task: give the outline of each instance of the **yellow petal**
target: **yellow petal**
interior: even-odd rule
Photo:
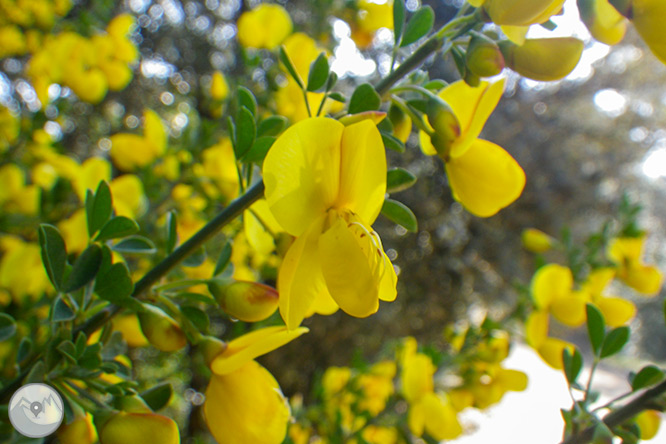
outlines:
[[[606,287],[608,286],[615,276],[616,270],[609,267],[603,267],[591,271],[587,279],[582,286],[583,290],[595,297],[600,296]]]
[[[397,283],[397,275],[394,268],[385,252],[382,251],[383,258],[385,265],[385,270],[380,282],[379,293],[379,299],[384,301],[391,302],[395,300],[397,296],[397,291],[396,287]]]
[[[615,262],[618,266],[622,266],[626,262],[636,262],[640,261],[641,254],[645,240],[645,236],[639,237],[624,237],[613,239],[610,243],[608,249],[608,257]]]
[[[618,327],[624,325],[634,317],[636,312],[636,307],[632,302],[616,297],[601,297],[596,302],[596,304],[602,313],[604,317],[606,324],[611,327]]]
[[[286,52],[296,71],[299,75],[301,79],[307,79],[308,77],[311,63],[318,57],[320,53],[325,52],[322,48],[318,47],[317,42],[305,33],[297,32],[286,38],[283,44]],[[286,73],[286,69],[283,66],[283,69]]]
[[[499,25],[507,25],[522,26],[546,21],[550,16],[558,11],[562,6],[565,0],[487,0],[484,6],[493,22]]]
[[[462,156],[450,159],[445,164],[447,174],[454,198],[460,202],[471,213],[480,217],[488,217],[494,215],[501,209],[513,203],[521,194],[525,184],[525,174],[519,164],[501,147],[485,140],[476,139]]]
[[[369,120],[364,120],[355,124],[345,127],[342,137],[340,159],[340,182],[338,198],[336,202],[336,207],[348,209],[355,213],[365,222],[372,224],[378,216],[383,204],[386,190],[386,158],[385,151],[381,136],[375,124]]]
[[[660,427],[661,423],[661,416],[659,411],[653,410],[647,410],[642,412],[635,417],[636,424],[640,427],[640,436],[641,440],[649,440],[653,439],[656,435]]]
[[[511,369],[506,369],[500,368],[496,376],[496,382],[501,385],[504,390],[518,391],[522,391],[526,389],[528,382],[528,378],[526,374],[520,371]]]
[[[336,312],[340,308],[337,304],[329,294],[328,290],[324,290],[317,293],[311,306],[310,311],[304,317],[308,317],[316,313],[323,315],[330,315]]]
[[[408,426],[410,430],[414,435],[419,437],[423,435],[425,427],[425,411],[424,404],[420,401],[414,403],[410,405],[408,415]]]
[[[525,328],[526,342],[533,348],[538,350],[547,339],[549,326],[549,314],[545,311],[536,311],[530,314],[525,324]]]
[[[537,307],[543,310],[548,310],[553,301],[570,295],[573,284],[573,276],[570,269],[556,264],[549,264],[540,268],[535,274],[531,283],[531,293]]]
[[[439,441],[444,440],[450,440],[455,438],[462,434],[462,428],[458,420],[455,409],[446,401],[434,393],[429,393],[424,396],[422,401],[425,419],[425,430],[427,434]]]
[[[331,296],[344,312],[356,317],[366,317],[376,312],[379,306],[378,300],[383,261],[382,251],[375,246],[368,230],[362,227],[362,222],[354,221],[348,222],[336,213],[329,218],[330,227],[319,237],[318,246],[318,256],[325,282]]]
[[[509,40],[518,45],[522,45],[526,39],[526,35],[529,29],[529,26],[514,26],[506,25],[501,27],[502,31],[506,36]]]
[[[265,199],[261,199],[253,204],[249,209],[244,212],[243,216],[244,228],[247,240],[251,247],[255,249],[260,255],[268,255],[273,252],[275,248],[274,235],[282,230],[270,211],[267,203]]]
[[[144,138],[151,143],[153,149],[152,153],[155,158],[163,154],[166,148],[167,142],[167,136],[165,128],[158,114],[148,108],[144,112],[144,117],[145,121],[144,126]]]
[[[632,5],[633,23],[636,29],[658,59],[666,64],[666,38],[664,34],[664,23],[666,19],[666,3],[662,0],[634,0]]]
[[[225,375],[234,372],[257,357],[276,349],[284,345],[308,331],[304,326],[291,331],[284,327],[280,326],[273,326],[260,329],[246,334],[229,342],[225,351],[215,358],[211,364],[211,369],[215,375]]]
[[[215,100],[223,100],[227,98],[229,93],[229,87],[225,77],[222,72],[216,70],[213,74],[211,81],[210,93],[212,98]]]
[[[180,444],[180,438],[178,428],[175,422],[171,418],[153,413],[133,413],[119,412],[110,418],[102,427],[100,433],[100,442],[107,444],[124,444],[132,442],[157,442],[167,444]]]
[[[107,160],[99,157],[93,157],[86,160],[81,166],[82,167],[73,184],[80,199],[83,203],[85,201],[86,191],[89,189],[95,192],[101,180],[109,181],[111,178],[111,166]]]
[[[582,41],[573,37],[527,39],[522,45],[518,46],[510,42],[502,42],[500,46],[507,66],[519,74],[530,79],[541,81],[550,81],[559,80],[567,76],[577,65],[581,57],[584,46]]]
[[[578,5],[581,18],[594,38],[603,43],[609,45],[614,45],[620,42],[626,33],[627,21],[607,0],[579,0]]]
[[[449,155],[454,158],[461,156],[479,136],[487,120],[501,98],[506,80],[502,79],[493,83],[483,81],[476,87],[472,87],[462,80],[453,83],[440,92],[439,96],[450,105],[459,122],[461,130],[461,137],[454,142]]]
[[[132,171],[138,167],[143,167],[151,163],[154,159],[153,150],[143,137],[132,134],[121,133],[110,136],[111,144],[110,156],[113,162],[121,171]]]
[[[540,356],[553,368],[558,370],[563,368],[562,354],[564,349],[568,348],[572,353],[574,348],[573,344],[567,342],[556,338],[547,338],[544,342],[538,349]]]
[[[203,408],[206,421],[211,432],[217,441],[222,444],[243,444],[247,443],[268,444],[280,444],[284,439],[290,414],[289,408],[274,377],[264,368],[254,361],[250,361],[234,371],[223,375],[213,374],[206,392],[206,400]]]
[[[282,6],[271,4],[261,4],[253,10],[242,14],[238,21],[238,37],[240,44],[246,47],[272,49],[276,48],[292,31],[292,23],[288,13]]]
[[[620,276],[625,283],[639,292],[645,295],[655,295],[660,291],[663,280],[663,275],[655,266],[635,265],[627,268],[626,274]]]
[[[537,253],[542,253],[547,251],[552,248],[554,239],[542,231],[534,228],[526,228],[521,235],[521,240],[524,247],[529,251]]]
[[[550,311],[559,322],[571,327],[577,327],[586,322],[586,304],[590,302],[587,293],[577,291],[565,296],[555,298],[550,305]]]
[[[408,402],[413,403],[418,401],[428,393],[433,392],[434,387],[433,376],[436,370],[429,356],[421,353],[417,353],[404,359],[402,363],[401,384],[401,390]]]
[[[279,271],[278,279],[279,305],[280,313],[288,328],[293,329],[297,327],[307,315],[312,313],[312,307],[315,300],[322,292],[328,292],[322,273],[318,250],[319,246],[319,238],[323,225],[324,220],[321,218],[313,224],[310,230],[298,237],[286,253]]]
[[[280,224],[290,235],[299,236],[331,207],[338,195],[340,175],[340,145],[345,127],[334,119],[314,118],[299,122],[288,129],[276,140],[266,157],[263,166],[263,175],[266,188],[265,195],[272,213]]]

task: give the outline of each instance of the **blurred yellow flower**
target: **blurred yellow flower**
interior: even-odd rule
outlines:
[[[628,21],[606,0],[578,0],[578,7],[581,18],[594,38],[603,43],[609,45],[614,45],[620,42],[625,35]]]
[[[655,295],[660,291],[663,280],[663,274],[654,266],[646,265],[642,262],[641,257],[642,252],[645,241],[645,236],[639,237],[622,237],[612,240],[608,248],[608,257],[617,265],[617,276],[625,283],[639,292],[646,295]]]
[[[373,122],[366,120],[346,127],[337,121],[324,118],[314,118],[297,123],[282,134],[271,148],[264,162],[263,174],[266,187],[265,196],[272,213],[284,230],[297,238],[286,254],[278,275],[278,289],[280,296],[280,312],[290,330],[296,328],[313,306],[323,305],[330,306],[332,300],[344,311],[353,316],[366,317],[377,311],[380,299],[390,301],[395,299],[397,278],[392,265],[383,250],[379,237],[370,227],[380,212],[386,188],[386,158],[380,134]]]
[[[180,444],[180,436],[176,422],[168,417],[152,413],[130,413],[121,411],[115,414],[103,424],[99,433],[100,442],[106,444],[125,444],[133,442],[154,442],[162,444]]]
[[[268,4],[262,3],[250,11],[243,13],[238,20],[238,39],[241,45],[248,48],[263,49],[275,49],[292,31],[292,22],[290,17],[286,10],[281,6],[276,4]]]
[[[144,136],[134,135],[136,134],[121,133],[113,135],[110,139],[112,143],[110,153],[111,159],[118,168],[124,171],[132,171],[150,165],[159,157],[164,154],[167,144],[167,135],[166,130],[159,116],[153,110],[147,109],[144,112]]]
[[[612,268],[600,268],[590,272],[586,280],[582,285],[582,291],[587,292],[592,302],[597,306],[604,316],[606,324],[611,327],[617,327],[625,324],[633,318],[636,312],[636,308],[633,303],[624,299],[617,297],[603,295],[603,292],[616,275],[616,270]]]
[[[554,243],[554,239],[540,230],[533,228],[530,228],[523,230],[521,237],[522,244],[526,250],[536,253],[542,253],[551,249]]]
[[[27,297],[34,300],[46,292],[50,292],[52,288],[42,262],[40,248],[38,244],[26,242],[17,237],[4,235],[0,239],[0,250],[3,254],[0,260],[0,289],[4,289],[9,291],[15,303],[22,304]],[[30,275],[30,280],[24,277]]]
[[[393,0],[359,0],[357,3],[357,13],[355,19],[351,24],[351,37],[359,48],[363,49],[370,46],[377,31],[382,28],[393,29]]]

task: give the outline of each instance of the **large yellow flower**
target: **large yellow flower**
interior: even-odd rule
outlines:
[[[438,153],[426,132],[420,131],[420,141],[423,152],[429,155],[438,154],[444,160],[446,171],[454,198],[462,203],[469,212],[481,217],[490,217],[516,200],[521,194],[525,184],[525,174],[517,162],[501,147],[493,143],[478,138],[485,123],[499,101],[504,87],[504,80],[491,84],[484,81],[477,87],[472,87],[461,81],[453,83],[440,92],[438,96],[450,106],[459,124],[459,133],[445,151]]]
[[[284,230],[297,238],[286,254],[279,273],[280,312],[288,327],[293,330],[311,312],[330,312],[336,305],[352,316],[365,317],[377,311],[379,299],[390,301],[396,298],[396,274],[382,247],[379,236],[370,228],[382,208],[386,186],[386,159],[381,137],[374,123],[365,120],[346,127],[338,121],[325,118],[311,118],[298,123],[283,133],[271,148],[264,162],[263,173],[266,188],[265,195],[271,211]]]
[[[282,6],[273,4],[261,4],[250,11],[243,13],[238,20],[238,38],[241,45],[245,47],[256,48],[274,49],[291,33],[293,25],[290,16]]]
[[[285,344],[306,332],[306,327],[290,331],[283,327],[267,327],[242,336],[230,342],[225,350],[212,360],[210,366],[213,373],[210,383],[206,391],[206,400],[204,406],[205,419],[212,434],[219,444],[242,444],[246,443],[267,444],[280,444],[284,439],[290,414],[289,408],[277,382],[267,370],[257,363],[253,359]]]
[[[639,237],[623,237],[615,239],[609,244],[608,254],[609,258],[617,264],[617,276],[629,286],[641,293],[648,295],[655,295],[660,291],[663,280],[663,275],[656,267],[643,264],[641,257],[643,247],[645,240],[645,236]]]

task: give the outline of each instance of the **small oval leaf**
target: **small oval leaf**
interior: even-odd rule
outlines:
[[[348,114],[356,114],[361,112],[378,110],[381,104],[381,98],[372,85],[368,83],[365,83],[358,86],[353,93],[349,103]]]
[[[395,168],[387,171],[387,193],[393,193],[402,191],[411,187],[415,183],[417,179],[415,175],[404,169],[400,168]]]
[[[400,47],[403,47],[415,42],[428,33],[433,28],[435,16],[433,9],[429,6],[424,6],[417,10],[412,16],[406,25]]]
[[[103,256],[102,249],[96,244],[90,244],[79,256],[74,263],[71,271],[65,282],[63,292],[73,292],[83,287],[94,279],[100,268]]]
[[[411,232],[416,232],[418,229],[417,219],[413,212],[404,204],[395,200],[390,199],[386,199],[382,208],[381,213],[395,223],[403,227]]]
[[[139,230],[139,226],[135,221],[124,216],[117,216],[109,220],[101,229],[95,240],[101,242],[111,239],[119,238],[129,236],[138,232]]]

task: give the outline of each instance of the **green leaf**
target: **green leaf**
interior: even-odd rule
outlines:
[[[346,98],[344,95],[338,92],[333,92],[328,95],[328,98],[341,103],[345,103],[347,99]]]
[[[353,93],[349,103],[348,114],[355,114],[366,111],[378,110],[381,104],[381,98],[372,85],[368,83],[365,83],[358,86]]]
[[[83,354],[78,360],[78,364],[82,367],[89,370],[96,370],[100,367],[102,363],[101,352],[102,348],[102,344],[96,343],[87,347]]]
[[[317,91],[326,85],[329,75],[329,64],[325,53],[322,52],[310,66],[307,87],[307,91]]]
[[[157,411],[167,406],[172,397],[173,391],[172,386],[168,383],[164,383],[152,387],[138,394],[153,411]]]
[[[279,59],[283,64],[288,72],[302,90],[304,88],[303,82],[293,65],[284,47],[285,46],[281,46],[279,50]]]
[[[58,296],[55,302],[53,309],[53,318],[52,318],[54,322],[63,322],[73,320],[76,316],[75,311],[63,300],[62,296]]]
[[[122,333],[118,331],[114,331],[104,345],[101,351],[101,357],[105,360],[113,360],[117,356],[123,354],[127,351],[127,344],[123,338]]]
[[[67,262],[67,255],[65,243],[57,228],[51,225],[45,224],[41,224],[39,230],[39,239],[41,250],[42,261],[47,272],[48,277],[56,290],[60,291],[62,287],[62,282]]]
[[[110,248],[115,251],[123,253],[144,254],[153,254],[157,252],[157,248],[151,240],[142,236],[132,236],[117,243]]]
[[[25,384],[32,383],[43,383],[45,379],[46,373],[46,366],[44,361],[40,360],[35,363],[29,373],[24,382]]]
[[[601,350],[600,354],[600,358],[604,358],[613,355],[617,353],[625,346],[629,339],[630,335],[630,329],[625,326],[616,328],[609,332],[604,341]]]
[[[286,118],[279,116],[272,116],[263,120],[259,123],[257,133],[259,137],[266,136],[277,136],[283,131],[287,124]]]
[[[90,237],[106,223],[111,216],[112,212],[112,199],[111,192],[108,185],[105,181],[101,181],[98,186],[97,190],[90,203],[86,199],[86,209],[88,232]]]
[[[402,191],[411,187],[416,182],[417,178],[413,174],[406,170],[401,168],[395,168],[387,171],[387,193],[393,193]]]
[[[400,46],[403,47],[415,42],[428,33],[433,27],[435,16],[433,9],[429,6],[425,6],[418,9],[411,17],[406,26]]]
[[[600,351],[605,338],[605,322],[602,313],[592,304],[586,304],[587,320],[587,327],[591,345],[595,356],[599,356]]]
[[[84,332],[80,332],[77,337],[76,340],[75,344],[76,352],[76,357],[80,357],[84,352],[87,346],[87,337],[85,333]]]
[[[67,340],[60,343],[57,347],[57,349],[63,357],[65,357],[70,363],[75,364],[77,363],[77,358],[76,347],[71,341]]]
[[[4,313],[0,313],[0,341],[4,341],[14,336],[16,332],[16,323],[13,317],[9,315]]]
[[[201,265],[205,260],[207,256],[204,247],[199,247],[198,249],[188,256],[182,261],[182,265],[186,267],[197,267]]]
[[[98,272],[101,264],[103,256],[102,249],[96,244],[91,244],[81,253],[74,263],[73,267],[66,280],[63,287],[63,292],[73,292],[81,288],[93,280]]]
[[[249,151],[253,144],[256,136],[256,125],[253,114],[245,107],[242,107],[238,114],[238,120],[236,124],[236,142],[234,147],[236,158],[240,160]]]
[[[406,149],[405,144],[397,138],[391,134],[384,133],[382,132],[381,134],[383,142],[386,148],[390,149],[399,153],[404,153]]]
[[[404,0],[394,0],[393,5],[393,16],[394,34],[394,38],[395,46],[399,45],[402,35],[405,23],[405,18],[406,14]]]
[[[217,300],[208,294],[195,293],[191,292],[183,292],[176,295],[178,298],[182,298],[189,301],[196,302],[200,302],[204,303],[208,305],[218,306]]]
[[[583,363],[582,356],[577,348],[574,348],[573,355],[568,348],[563,348],[563,364],[565,375],[570,386],[574,385],[579,375],[582,368]]]
[[[128,298],[132,293],[134,286],[127,267],[124,263],[116,263],[111,266],[107,272],[102,274],[97,277],[94,290],[100,298],[108,301],[117,305],[122,305],[122,300]]]
[[[423,85],[426,89],[437,92],[443,89],[447,86],[447,84],[444,80],[438,79],[434,79]]]
[[[664,371],[660,369],[654,365],[648,365],[640,370],[630,381],[633,391],[639,390],[646,387],[653,385],[663,380],[665,376]]]
[[[249,110],[252,115],[255,116],[257,112],[257,103],[255,98],[253,94],[250,90],[243,86],[239,86],[237,89],[239,104],[239,108],[245,107]]]
[[[27,337],[23,337],[20,342],[19,345],[16,357],[16,362],[20,364],[29,356],[32,350],[32,340]]]
[[[232,245],[230,241],[227,241],[223,247],[217,260],[216,266],[213,273],[213,277],[217,276],[223,272],[227,267],[229,265],[232,253]]]
[[[248,163],[253,162],[261,165],[269,150],[275,141],[277,137],[269,136],[264,136],[256,139],[253,144],[251,148],[243,158],[243,162]]]
[[[182,314],[191,322],[198,331],[203,332],[207,331],[209,326],[209,319],[207,314],[199,308],[191,306],[182,306],[181,309]]]
[[[385,216],[396,224],[400,225],[411,232],[416,232],[418,228],[417,220],[413,212],[404,204],[395,200],[389,199],[385,199],[381,212]]]
[[[125,237],[137,233],[139,230],[139,226],[135,221],[124,216],[117,216],[109,220],[101,229],[95,240],[101,242],[111,239]]]
[[[173,210],[168,212],[166,219],[167,236],[166,243],[166,251],[167,255],[172,253],[176,245],[177,241],[177,213]]]

